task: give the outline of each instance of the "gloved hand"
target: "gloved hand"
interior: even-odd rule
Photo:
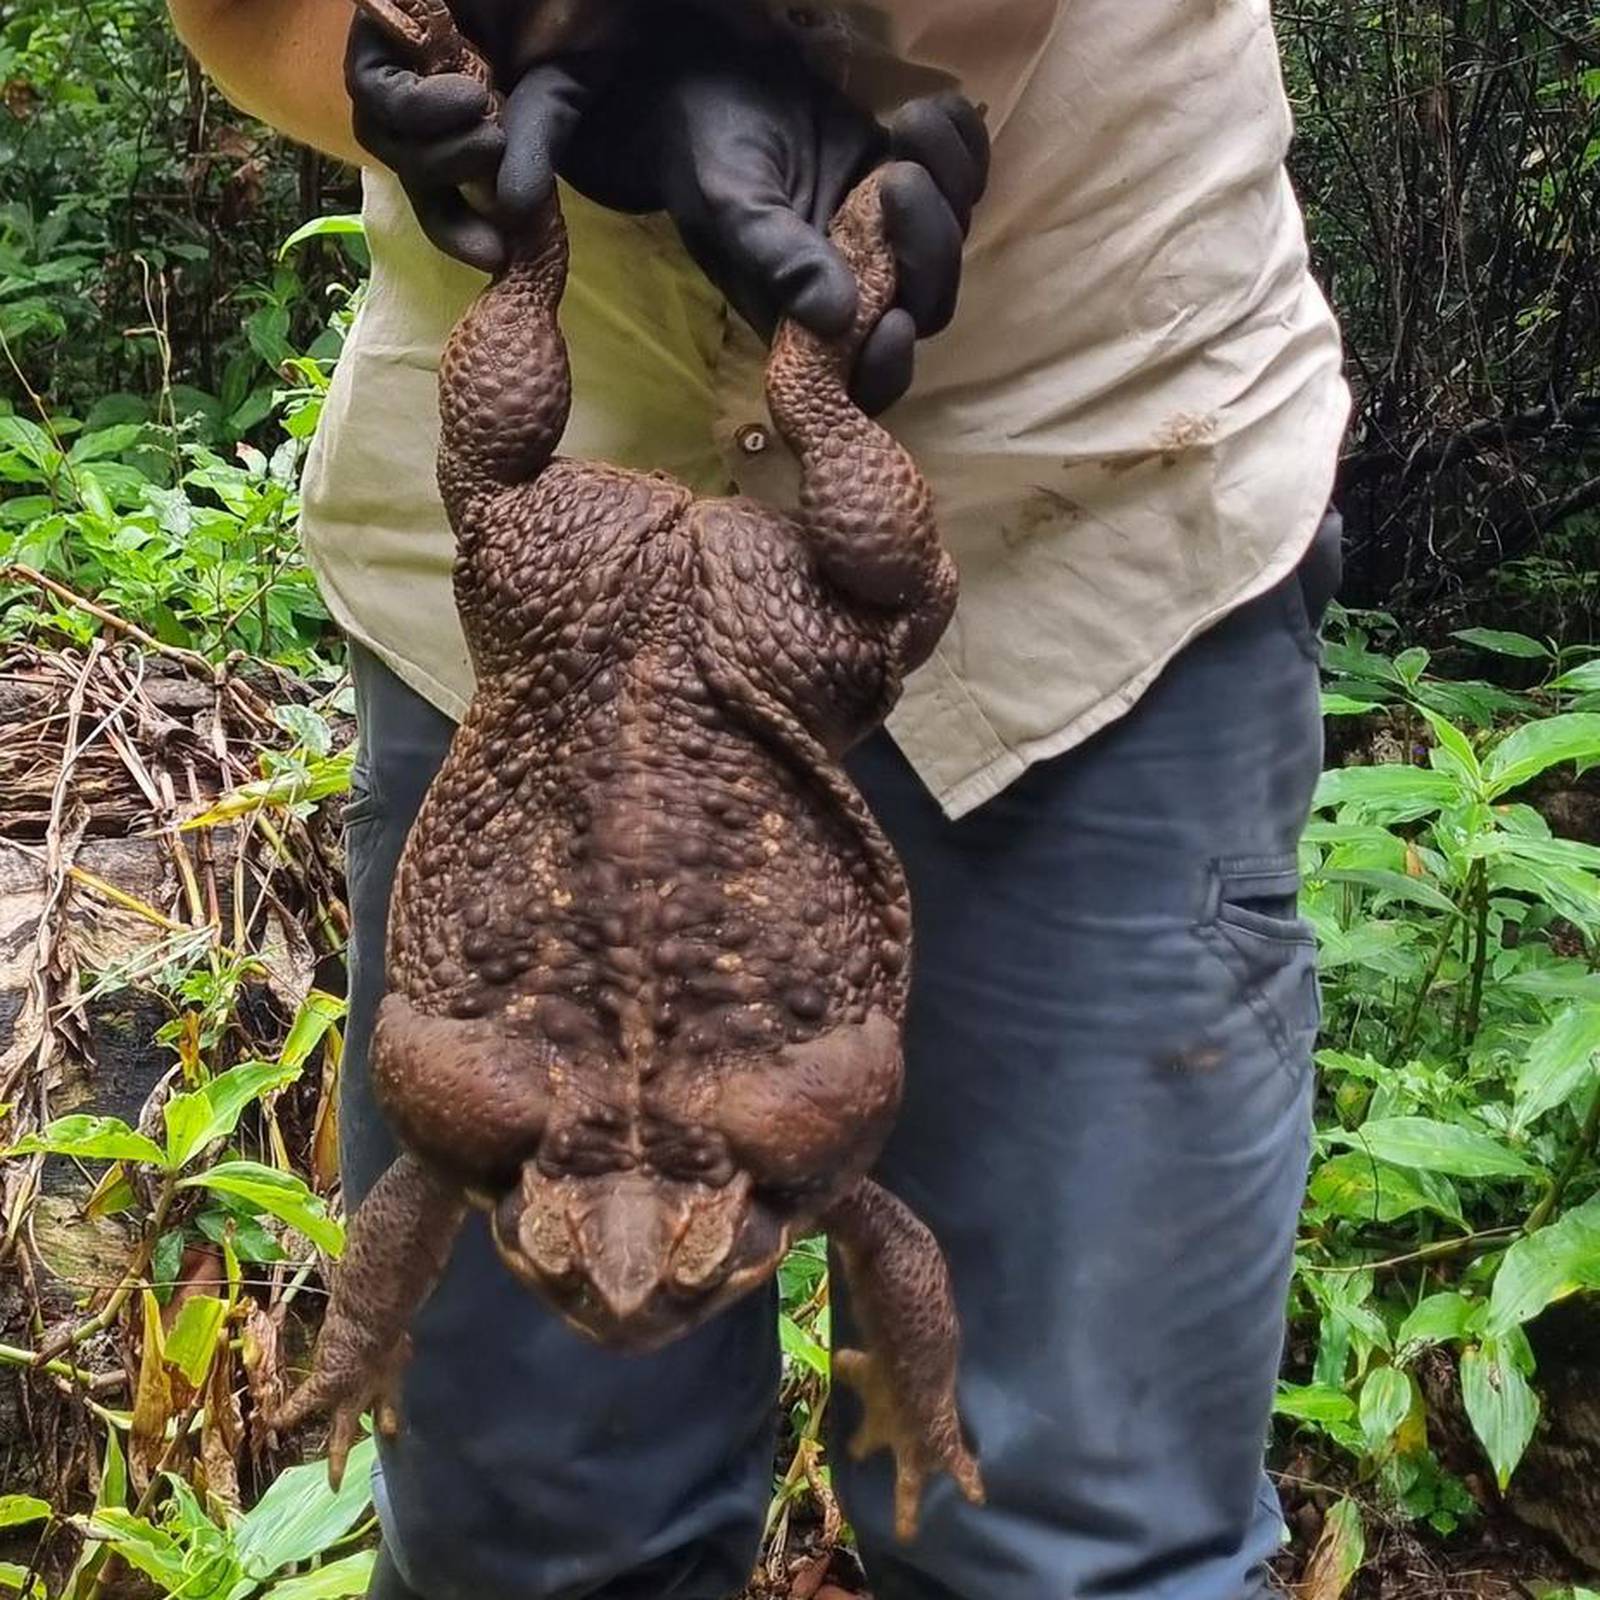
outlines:
[[[490,94],[463,74],[418,75],[408,61],[404,47],[364,14],[356,13],[348,38],[344,76],[352,104],[353,131],[358,143],[398,176],[425,235],[441,251],[490,273],[505,262],[505,246],[499,228],[469,205],[461,191],[462,184],[494,181],[506,147],[506,134],[492,119]]]
[[[915,340],[946,327],[955,310],[964,236],[987,179],[989,144],[981,113],[957,93],[911,101],[884,128],[814,74],[782,43],[755,44],[677,8],[602,81],[560,62],[536,67],[519,82],[506,107],[507,149],[497,185],[504,217],[528,216],[549,191],[553,169],[597,202],[620,210],[669,212],[691,254],[739,313],[765,338],[784,314],[825,335],[843,331],[854,314],[856,291],[852,276],[823,233],[847,191],[871,168],[888,159],[882,192],[888,232],[899,266],[897,302],[871,332],[857,358],[851,389],[865,410],[879,411],[903,395],[911,382]]]
[[[505,233],[530,219],[550,192],[557,171],[597,202],[621,210],[669,212],[694,259],[764,338],[785,314],[824,334],[840,332],[855,312],[854,279],[823,235],[828,219],[855,181],[886,158],[895,164],[882,185],[887,224],[899,271],[898,301],[870,333],[857,359],[851,387],[865,410],[879,411],[903,394],[911,381],[915,339],[943,329],[955,309],[964,234],[987,177],[989,140],[980,114],[960,95],[947,94],[908,103],[884,129],[777,43],[752,43],[686,8],[662,5],[624,54],[592,50],[539,63],[519,77],[494,126],[485,92],[458,74],[419,78],[405,63],[403,50],[363,17],[353,24],[346,66],[358,140],[399,176],[428,238],[447,253],[492,273],[505,259]],[[476,213],[458,191],[461,183],[496,181],[497,213],[493,222]]]

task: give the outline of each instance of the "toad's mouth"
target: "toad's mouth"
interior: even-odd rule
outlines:
[[[642,1168],[579,1176],[550,1176],[533,1160],[524,1164],[516,1184],[491,1210],[491,1227],[496,1249],[511,1272],[541,1296],[579,1333],[610,1348],[647,1352],[670,1343],[758,1285],[773,1273],[789,1242],[790,1224],[758,1195],[744,1172],[719,1186],[667,1177]]]

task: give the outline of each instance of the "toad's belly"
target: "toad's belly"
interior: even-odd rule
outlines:
[[[390,984],[423,1012],[467,1018],[489,1016],[571,1038],[647,1071],[652,1058],[757,1049],[803,1039],[896,1004],[906,949],[884,922],[885,884],[859,824],[780,752],[752,737],[692,682],[669,690],[636,677],[604,706],[507,751],[497,732],[507,712],[476,704],[429,794],[407,847],[393,908]]]

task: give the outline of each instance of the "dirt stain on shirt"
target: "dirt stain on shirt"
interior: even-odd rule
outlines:
[[[1180,412],[1167,419],[1156,432],[1149,448],[1103,457],[1100,463],[1110,475],[1119,476],[1153,461],[1158,461],[1164,469],[1174,467],[1183,455],[1209,445],[1216,437],[1217,423],[1216,415],[1198,415]]]

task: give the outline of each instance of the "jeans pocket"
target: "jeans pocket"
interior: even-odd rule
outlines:
[[[1316,971],[1316,948],[1313,928],[1298,912],[1299,871],[1294,854],[1221,858],[1210,863],[1205,910],[1197,929],[1207,948],[1230,973],[1239,999],[1253,1011],[1284,1064],[1299,1071],[1307,1067],[1322,1014]]]
[[[382,813],[380,797],[364,764],[358,759],[352,770],[349,792],[341,813],[341,822],[346,833],[378,818]]]

